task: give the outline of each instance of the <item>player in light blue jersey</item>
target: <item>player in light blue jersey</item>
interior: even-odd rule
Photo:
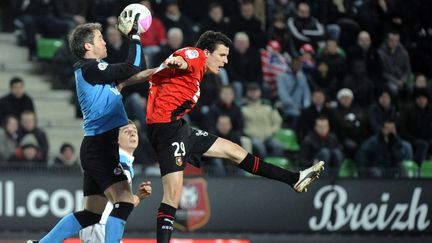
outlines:
[[[131,185],[134,176],[133,163],[134,159],[133,154],[138,145],[138,133],[137,129],[135,125],[132,121],[129,121],[129,124],[120,128],[118,140],[119,148],[120,162],[122,166],[130,184]],[[104,243],[105,235],[105,225],[109,215],[113,208],[113,203],[108,202],[102,215],[102,218],[99,223],[88,227],[80,231],[80,238],[83,243]],[[136,194],[141,200],[147,197],[151,194],[151,185],[150,181],[140,183],[138,194]]]

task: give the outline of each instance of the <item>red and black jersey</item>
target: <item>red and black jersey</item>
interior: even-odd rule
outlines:
[[[206,67],[206,57],[204,52],[200,48],[187,47],[176,51],[171,56],[181,56],[188,63],[188,68],[185,70],[169,68],[162,64],[156,72],[156,73],[152,75],[150,82],[149,94],[147,108],[147,116],[146,121],[148,124],[159,123],[166,123],[180,119],[194,107],[200,96],[200,83],[202,80]]]

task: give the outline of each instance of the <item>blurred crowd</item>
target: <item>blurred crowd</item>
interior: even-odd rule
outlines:
[[[140,36],[148,67],[156,67],[174,51],[182,47],[193,45],[201,33],[210,30],[221,31],[233,39],[227,64],[218,75],[205,75],[201,88],[201,97],[195,109],[186,117],[194,126],[240,144],[262,157],[290,157],[298,167],[308,166],[315,161],[324,160],[336,171],[345,160],[352,161],[363,176],[393,176],[403,161],[412,161],[418,165],[431,159],[432,133],[431,83],[432,71],[432,2],[428,0],[248,0],[195,1],[191,0],[147,0],[143,1],[121,0],[11,0],[2,2],[3,30],[16,32],[21,44],[27,46],[29,60],[38,61],[36,46],[39,37],[62,38],[65,44],[59,48],[50,63],[54,83],[59,87],[74,90],[73,64],[76,60],[68,50],[67,34],[75,25],[87,22],[101,22],[104,26],[108,54],[107,63],[120,62],[126,58],[128,45],[116,28],[117,16],[127,4],[141,2],[153,12],[153,21],[149,30]],[[19,77],[10,81],[11,93],[0,99],[0,116],[3,126],[0,135],[0,160],[47,160],[48,143],[44,132],[37,128],[33,104],[23,89],[23,82]],[[138,161],[146,165],[155,165],[157,161],[146,138],[145,112],[147,84],[125,88],[122,93],[129,116],[138,122],[141,133],[141,146],[137,151]],[[292,155],[274,135],[282,129],[293,131],[300,149]],[[210,160],[208,165],[215,174],[240,173],[223,160]],[[76,160],[73,147],[66,143],[62,147],[56,163],[71,163]],[[81,114],[77,108],[77,118]]]

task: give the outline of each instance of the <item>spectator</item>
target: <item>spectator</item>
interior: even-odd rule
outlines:
[[[187,44],[193,43],[193,42],[195,38],[195,34],[192,29],[192,21],[180,11],[177,1],[178,0],[167,0],[166,3],[166,7],[164,17],[163,15],[161,19],[164,25],[168,30],[174,27],[180,28],[182,31],[184,35],[184,43]]]
[[[108,55],[104,60],[109,63],[117,63],[121,62],[126,59],[128,52],[129,46],[128,42],[124,41],[119,30],[116,27],[112,26],[108,26],[105,33],[106,39],[106,43],[107,53],[109,53],[109,57]]]
[[[254,150],[256,151],[258,155],[264,158],[268,156],[283,156],[283,147],[273,136],[281,127],[282,123],[282,119],[277,110],[272,107],[271,104],[261,99],[261,89],[257,83],[252,83],[247,86],[246,93],[247,103],[241,108],[244,119],[244,134],[251,138]]]
[[[414,158],[417,163],[421,164],[424,160],[429,159],[430,150],[432,143],[432,107],[429,102],[429,95],[426,89],[415,89],[414,91],[413,102],[405,109],[401,116],[401,136],[405,139],[409,141],[413,147],[414,151]]]
[[[276,81],[277,77],[289,71],[289,63],[291,59],[287,53],[283,54],[281,52],[281,47],[280,43],[274,40],[270,40],[267,45],[265,49],[261,49],[260,53],[261,55],[261,64],[263,76],[264,83],[264,87],[269,94],[269,98],[273,101],[277,99],[278,95],[278,90]]]
[[[220,76],[216,74],[210,73],[208,74],[204,74],[200,86],[200,98],[195,107],[188,115],[192,123],[196,126],[200,128],[206,128],[207,117],[210,107],[214,101],[218,99],[218,95],[222,84],[222,80]]]
[[[281,101],[282,111],[283,118],[289,127],[296,127],[298,117],[300,116],[301,109],[304,109],[310,106],[311,97],[307,79],[301,68],[301,63],[298,59],[294,59],[291,65],[291,72],[284,73],[277,77],[277,88],[279,100]]]
[[[224,9],[223,9],[221,4],[217,2],[214,2],[210,4],[209,8],[208,15],[205,19],[201,25],[200,30],[200,34],[204,33],[205,31],[210,30],[221,32],[225,34],[228,34],[229,30],[229,24],[228,20],[224,16]]]
[[[52,2],[55,10],[56,10],[57,16],[61,18],[61,19],[68,20],[72,25],[73,26],[86,23],[87,1],[88,0],[76,0],[72,1],[68,0],[56,0]]]
[[[4,124],[0,129],[0,162],[7,161],[14,155],[18,144],[17,145],[18,133],[17,135],[18,127],[18,121],[16,117],[12,116],[8,116],[5,120]]]
[[[347,48],[352,45],[355,41],[357,35],[360,29],[360,25],[356,22],[357,18],[358,9],[357,7],[365,1],[339,0],[341,1],[329,1],[310,1],[311,3],[312,15],[316,17],[325,27],[327,36],[338,41],[338,42],[342,47]]]
[[[356,155],[356,161],[360,170],[360,174],[364,176],[381,177],[393,177],[398,166],[404,160],[412,160],[412,148],[410,144],[400,138],[396,131],[396,126],[394,120],[386,120],[384,122],[382,130],[378,133],[370,137],[365,141],[362,144]]]
[[[231,25],[231,36],[233,36],[239,32],[245,32],[250,39],[250,43],[253,48],[258,49],[265,47],[266,40],[265,35],[262,29],[262,23],[257,17],[255,12],[256,10],[254,5],[252,1],[240,1],[240,14],[236,14],[232,17],[230,27]]]
[[[267,22],[269,23],[273,22],[276,17],[279,13],[286,17],[292,17],[296,15],[296,8],[295,1],[291,0],[268,0],[266,1],[267,7]]]
[[[327,98],[331,101],[336,100],[336,94],[338,90],[339,85],[339,81],[338,80],[335,76],[330,70],[329,65],[324,61],[318,61],[317,68],[313,72],[311,76],[310,83],[311,88],[312,90],[321,89],[323,90]]]
[[[231,83],[235,89],[237,98],[240,98],[243,94],[244,87],[249,83],[255,82],[260,84],[262,83],[262,79],[261,62],[259,52],[251,47],[248,35],[244,32],[239,32],[235,34],[233,45],[233,49],[230,51],[230,55],[228,57],[229,61],[226,66],[226,70],[228,74]]]
[[[296,52],[293,52],[293,47],[294,49],[293,43],[292,36],[288,33],[286,23],[286,18],[283,13],[279,12],[273,16],[273,19],[267,31],[267,35],[269,40],[275,40],[280,43],[281,47],[281,53],[287,53],[291,54]]]
[[[345,77],[347,70],[346,60],[344,51],[339,47],[337,41],[336,41],[332,39],[327,39],[326,43],[324,48],[320,54],[319,59],[325,61],[329,66],[330,72],[331,72],[341,81]]]
[[[424,5],[423,3],[408,1],[398,0],[384,1],[380,0],[379,3],[382,12],[383,24],[386,30],[394,30],[402,34],[402,39],[405,44],[409,44],[409,38],[410,38],[408,29],[413,27],[413,23],[408,22],[415,19],[412,15],[414,13],[419,14],[415,10],[415,5],[419,4]]]
[[[28,1],[22,1],[21,8],[20,7],[21,13],[17,20],[22,24],[26,35],[27,41],[27,46],[29,50],[28,60],[32,61],[37,60],[37,55],[36,50],[37,44],[36,39],[36,35],[40,33],[47,36],[59,38],[61,37],[65,37],[74,25],[71,21],[61,18],[57,17],[58,13],[56,13],[54,8],[53,1],[47,0],[43,1],[39,0],[30,0]]]
[[[426,89],[428,93],[429,97],[431,97],[432,93],[432,85],[428,82],[428,78],[422,73],[418,73],[417,75],[416,73],[415,79],[412,90],[410,89],[411,90],[406,89],[401,92],[399,96],[401,101],[405,104],[406,103],[410,103],[413,99],[413,91],[417,89]]]
[[[297,137],[301,140],[306,136],[309,131],[313,130],[315,123],[317,118],[322,117],[326,117],[329,121],[331,128],[332,126],[332,110],[326,106],[326,97],[324,91],[320,89],[317,89],[312,92],[311,104],[308,108],[302,109],[297,125],[296,134],[297,132]]]
[[[234,131],[243,131],[243,118],[240,107],[234,102],[234,90],[232,86],[228,85],[223,85],[219,92],[219,96],[218,100],[214,101],[210,107],[209,111],[207,115],[205,131],[206,130],[211,133],[214,133],[217,129],[216,125],[219,117],[222,116],[229,116],[231,125]]]
[[[352,67],[352,72],[345,77],[341,85],[341,87],[347,88],[351,89],[354,94],[356,98],[356,104],[362,107],[367,107],[373,102],[374,98],[374,84],[370,77],[367,74],[366,66],[364,62],[360,61],[355,61]]]
[[[55,157],[54,161],[54,165],[58,165],[68,167],[75,167],[79,166],[77,157],[76,156],[74,147],[71,144],[67,143],[63,143],[60,149],[59,154]]]
[[[240,134],[237,130],[233,129],[231,117],[224,115],[222,115],[217,118],[215,135],[220,137],[231,141],[237,144],[241,145],[240,140]],[[235,170],[233,165],[232,167],[230,162],[219,158],[214,158],[216,159],[211,159],[210,164],[209,164],[212,168],[214,175],[221,176],[225,175],[230,172]]]
[[[31,111],[35,111],[32,99],[26,94],[24,80],[19,77],[14,77],[10,80],[9,85],[10,89],[10,93],[0,98],[0,122],[3,122],[7,116],[12,115],[16,117],[20,117],[23,112],[27,110]]]
[[[368,111],[368,116],[369,126],[374,134],[379,133],[383,129],[384,121],[389,120],[394,120],[399,118],[399,113],[397,109],[392,102],[391,92],[387,89],[383,88],[380,92],[378,96],[377,102],[369,106]]]
[[[308,3],[304,2],[297,3],[297,12],[296,16],[290,17],[288,18],[287,23],[289,33],[292,35],[294,43],[294,50],[298,51],[303,44],[308,43],[314,46],[315,50],[319,46],[319,42],[323,41],[324,37],[324,31],[323,27],[319,21],[315,18],[310,15],[310,7]],[[291,53],[291,55],[296,56],[299,54],[297,53]]]
[[[378,51],[380,57],[383,65],[383,76],[385,80],[386,84],[390,89],[393,95],[398,95],[402,89],[407,89],[408,84],[411,73],[411,66],[409,57],[408,53],[404,47],[400,43],[400,37],[398,33],[389,32],[385,41],[380,47]]]
[[[41,152],[39,144],[37,140],[33,134],[26,134],[21,140],[15,154],[8,160],[11,162],[37,162],[39,163],[47,161],[42,158],[42,152]]]
[[[101,23],[104,27],[111,25],[113,26],[117,24],[117,19],[118,15],[122,10],[125,1],[113,0],[98,0],[96,1],[87,1],[88,5],[88,16],[89,22],[96,22]]]
[[[167,41],[166,36],[166,30],[164,25],[158,17],[153,14],[153,12],[150,0],[145,0],[140,3],[144,5],[152,12],[152,22],[148,30],[140,35],[141,43],[143,47],[143,51],[147,58],[147,67],[154,67],[159,64],[154,63],[155,55],[160,52],[161,46],[166,44]]]
[[[54,55],[52,60],[50,63],[51,70],[53,77],[52,76],[53,81],[52,86],[53,89],[68,89],[74,92],[76,91],[75,86],[75,80],[73,68],[73,64],[78,60],[71,52],[69,46],[69,41],[66,37],[65,44],[58,48]]]
[[[342,150],[342,146],[339,142],[335,134],[330,131],[330,126],[328,118],[324,117],[318,117],[315,121],[314,129],[307,134],[303,141],[301,145],[301,151],[300,151],[303,162],[308,163],[314,163],[318,161],[325,161],[327,165],[334,169],[338,168],[342,162],[344,158]]]
[[[224,10],[225,16],[230,17],[236,15],[240,12],[240,4],[236,4],[240,1],[235,1],[234,5],[232,0],[217,0],[217,2],[218,2],[222,5]]]
[[[184,14],[190,18],[193,23],[202,23],[206,16],[206,11],[209,7],[209,5],[213,2],[211,1],[206,1],[186,0],[178,0],[178,2],[180,9]]]
[[[337,97],[338,101],[338,106],[333,110],[333,114],[335,129],[335,131],[344,148],[344,151],[347,157],[353,158],[355,152],[358,148],[363,140],[368,137],[368,133],[366,120],[365,114],[362,108],[353,104],[354,96],[351,90],[346,88],[344,88],[338,91]]]
[[[415,78],[414,89],[421,89],[423,88],[427,90],[429,96],[427,97],[431,97],[432,93],[432,85],[428,82],[428,78],[423,74],[422,73],[418,73]]]
[[[41,153],[41,156],[37,158],[45,162],[47,161],[48,152],[49,148],[48,141],[47,137],[44,131],[37,127],[36,118],[35,113],[31,111],[25,111],[21,114],[20,123],[21,126],[18,132],[18,140],[20,145],[26,135],[31,134],[34,136],[37,142],[37,146]]]
[[[163,46],[162,47],[161,51],[157,54],[156,54],[154,62],[155,66],[159,65],[175,51],[179,49],[183,46],[184,41],[183,40],[183,31],[179,28],[174,27],[174,28],[169,29],[167,33],[167,43]]]
[[[312,45],[308,44],[305,44],[300,48],[299,53],[300,54],[299,59],[302,64],[302,69],[306,76],[308,80],[311,78],[312,74],[316,68],[315,57],[315,51]]]
[[[352,68],[356,61],[361,61],[365,63],[368,76],[375,82],[382,82],[382,65],[380,57],[376,49],[372,45],[371,37],[369,33],[365,31],[361,31],[358,35],[357,42],[354,46],[349,49],[347,56],[348,65]]]

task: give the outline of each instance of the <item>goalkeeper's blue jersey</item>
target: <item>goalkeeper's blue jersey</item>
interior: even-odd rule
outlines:
[[[128,57],[124,63],[113,64],[109,64],[103,61],[99,61],[95,59],[80,59],[74,66],[74,71],[76,82],[76,89],[79,103],[83,116],[83,125],[85,136],[93,136],[127,124],[128,123],[127,116],[122,100],[122,96],[117,87],[117,83],[127,79],[145,68],[145,63],[139,41],[135,40],[131,40]]]

